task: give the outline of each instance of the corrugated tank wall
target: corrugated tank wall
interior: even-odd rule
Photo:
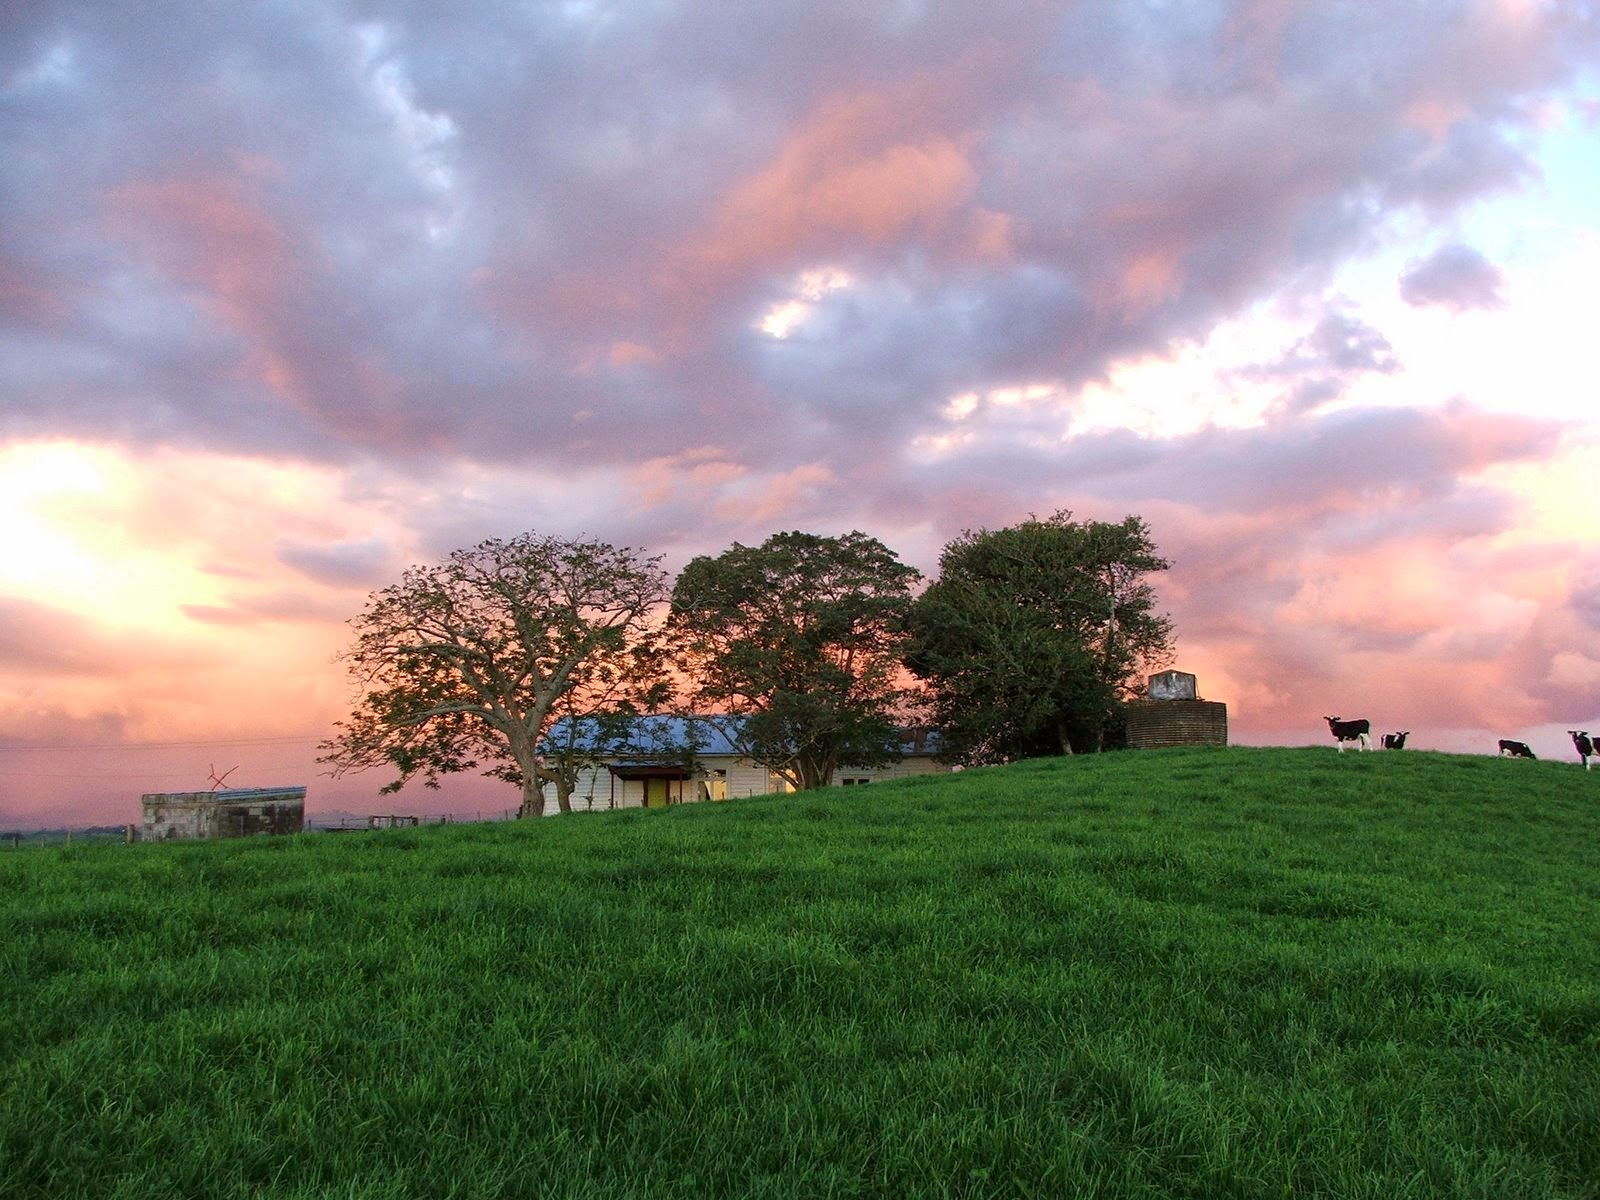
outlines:
[[[1171,699],[1132,701],[1126,707],[1128,748],[1137,749],[1200,745],[1227,745],[1228,737],[1226,704],[1217,701]]]

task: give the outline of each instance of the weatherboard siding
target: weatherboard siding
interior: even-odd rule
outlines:
[[[726,784],[725,798],[732,799],[771,794],[787,790],[781,780],[763,767],[746,759],[726,759],[708,756],[702,758],[704,771],[696,777],[669,783],[671,802],[695,802],[703,799],[702,783],[710,793],[718,782]],[[572,808],[576,811],[602,811],[612,808],[639,808],[645,805],[645,780],[613,778],[608,768],[600,767],[581,771],[572,796]],[[949,769],[920,754],[883,768],[842,767],[834,773],[833,786],[843,786],[846,779],[874,782],[895,778],[942,773]],[[554,787],[546,787],[547,812],[556,810]],[[717,771],[724,771],[726,776],[716,776]]]

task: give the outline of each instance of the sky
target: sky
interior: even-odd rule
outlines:
[[[1600,275],[1600,6],[1592,0],[1215,0],[705,2],[393,0],[194,3],[31,0],[0,13],[0,827],[137,822],[141,792],[307,783],[308,810],[500,812],[516,792],[469,777],[379,798],[379,776],[321,777],[315,749],[353,700],[339,654],[369,593],[455,548],[522,532],[596,537],[663,555],[666,568],[783,530],[871,533],[925,573],[957,534],[1069,509],[1081,521],[1141,516],[1171,567],[1153,582],[1202,697],[1226,702],[1235,743],[1328,746],[1324,716],[1365,717],[1422,749],[1492,754],[1500,736],[1576,762],[1566,729],[1600,729],[1600,566],[1595,294]]]

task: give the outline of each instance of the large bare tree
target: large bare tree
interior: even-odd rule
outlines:
[[[365,610],[351,621],[356,641],[343,655],[360,696],[352,713],[320,747],[331,776],[387,765],[399,773],[382,791],[392,793],[417,776],[434,789],[443,774],[475,769],[521,787],[520,816],[543,814],[543,782],[554,782],[563,811],[571,795],[566,774],[540,761],[553,722],[606,712],[633,711],[659,703],[667,686],[657,638],[658,610],[666,601],[666,579],[657,559],[595,540],[525,535],[508,540],[491,539],[451,554],[441,564],[410,568],[398,583],[372,594]]]

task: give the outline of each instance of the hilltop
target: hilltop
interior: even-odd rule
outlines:
[[[12,1198],[52,1194],[746,1196],[1600,1196],[1600,777],[1563,764],[1430,754],[1232,748],[1118,753],[791,796],[564,818],[203,844],[85,845],[2,856],[0,1191]]]

